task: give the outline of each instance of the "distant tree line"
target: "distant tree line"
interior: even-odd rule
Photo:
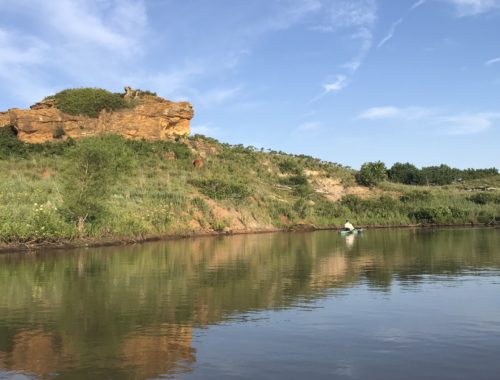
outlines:
[[[376,162],[370,162],[363,164],[360,170],[356,175],[356,179],[359,184],[367,186],[373,186],[385,180],[397,183],[401,183],[411,185],[445,185],[459,182],[467,180],[479,179],[493,176],[498,174],[498,169],[494,168],[480,169],[457,169],[444,164],[437,166],[431,166],[419,168],[412,164],[408,163],[396,163],[388,170],[383,162],[378,161]]]

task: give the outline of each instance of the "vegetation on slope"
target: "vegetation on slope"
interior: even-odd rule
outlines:
[[[96,118],[102,110],[112,111],[129,107],[131,105],[124,99],[123,94],[116,93],[112,93],[106,90],[97,88],[77,88],[73,89],[67,89],[59,92],[52,96],[45,98],[45,100],[54,100],[57,108],[63,112],[72,115],[82,115]]]
[[[53,144],[31,145],[17,141],[10,127],[0,128],[0,242],[7,243],[57,241],[62,239],[138,237],[154,234],[183,234],[195,231],[249,230],[275,228],[286,228],[305,223],[321,227],[340,227],[347,217],[357,225],[434,224],[492,223],[500,220],[500,196],[498,191],[465,191],[480,187],[500,187],[500,175],[440,186],[404,185],[383,180],[367,187],[358,186],[359,173],[347,167],[306,156],[294,156],[280,152],[259,150],[249,147],[222,144],[213,139],[197,136],[179,142],[167,141],[148,142],[127,140],[117,136],[102,136],[76,141],[69,140]],[[193,159],[205,154],[204,167],[193,167]]]

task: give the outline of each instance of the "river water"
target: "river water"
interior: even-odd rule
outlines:
[[[442,229],[438,230],[369,230],[359,236],[341,237],[336,232],[285,233],[209,238],[200,238],[122,247],[0,255],[0,379],[150,379],[167,378],[190,379],[480,379],[500,379],[500,229]]]

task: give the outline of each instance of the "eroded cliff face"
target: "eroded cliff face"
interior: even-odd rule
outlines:
[[[156,96],[146,95],[133,98],[134,107],[111,112],[103,110],[96,119],[84,116],[77,116],[66,114],[57,109],[53,101],[47,101],[35,104],[29,110],[13,109],[0,113],[0,126],[10,125],[17,131],[17,135],[20,140],[30,143],[40,143],[62,139],[72,138],[76,139],[106,133],[111,133],[134,139],[159,140],[170,139],[180,136],[188,136],[190,129],[190,121],[193,116],[193,110],[191,104],[187,102],[172,102]]]

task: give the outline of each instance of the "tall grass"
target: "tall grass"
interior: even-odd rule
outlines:
[[[188,233],[196,229],[211,230],[223,230],[233,226],[250,229],[275,227],[286,228],[298,223],[309,223],[321,227],[341,226],[346,218],[358,225],[436,224],[490,223],[500,221],[500,206],[497,192],[465,192],[461,186],[413,186],[383,182],[367,197],[348,195],[333,203],[316,190],[310,175],[335,178],[346,187],[355,185],[354,171],[338,164],[326,162],[305,156],[288,155],[282,152],[264,151],[249,147],[227,145],[199,136],[180,142],[158,142],[132,141],[114,137],[102,145],[102,149],[117,152],[124,152],[131,165],[126,165],[125,176],[118,180],[118,171],[111,169],[103,180],[107,185],[105,193],[88,192],[86,200],[90,202],[98,200],[105,211],[87,219],[82,231],[74,218],[68,218],[67,210],[71,203],[68,170],[78,164],[74,154],[86,146],[99,146],[100,138],[35,146],[14,141],[8,132],[0,138],[0,149],[4,149],[0,157],[0,242],[13,242],[54,241],[79,237],[101,238],[108,237],[139,237],[150,234],[173,234]],[[201,154],[204,146],[208,152],[203,169],[192,166],[193,158]],[[168,160],[165,152],[174,152],[176,159]],[[97,180],[93,185],[98,190],[101,183]],[[488,183],[496,183],[497,179],[488,178]],[[80,168],[72,173],[78,176]]]

